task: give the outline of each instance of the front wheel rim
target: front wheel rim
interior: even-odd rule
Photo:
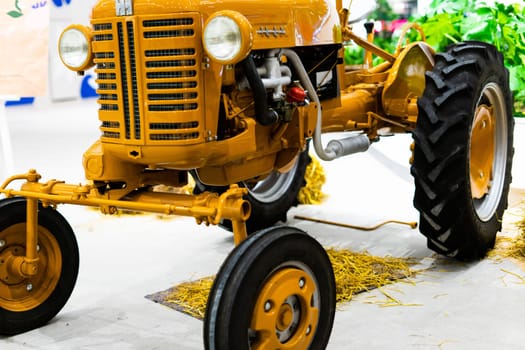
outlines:
[[[10,256],[25,256],[25,241],[26,223],[20,223],[11,226],[0,232],[0,239],[4,242],[4,246],[0,252],[0,295],[0,308],[15,312],[23,312],[31,310],[41,305],[48,299],[55,289],[60,278],[62,266],[62,256],[59,244],[50,231],[40,225],[38,228],[38,274],[29,278],[24,278],[10,270],[8,263]]]
[[[498,208],[505,184],[505,177],[508,142],[507,110],[504,95],[499,85],[495,83],[489,83],[484,88],[477,104],[471,131],[469,155],[470,188],[475,211],[479,218],[483,221],[487,221],[491,219]]]
[[[257,339],[250,349],[274,349],[278,348],[283,350],[294,349],[300,350],[309,348],[315,334],[318,324],[320,312],[319,295],[319,286],[306,267],[285,267],[275,272],[266,280],[255,305],[251,323],[250,333]]]

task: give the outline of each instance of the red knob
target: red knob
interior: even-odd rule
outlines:
[[[306,97],[306,93],[305,90],[300,87],[296,86],[289,88],[287,95],[287,102],[294,103],[301,103],[305,102]]]

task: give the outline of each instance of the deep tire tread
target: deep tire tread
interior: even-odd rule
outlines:
[[[479,42],[466,42],[450,47],[446,52],[435,55],[435,68],[426,74],[427,82],[425,92],[418,102],[419,114],[417,125],[413,133],[415,143],[414,160],[411,170],[415,183],[414,205],[420,212],[420,230],[428,239],[428,247],[441,254],[468,260],[483,257],[494,244],[496,231],[501,228],[501,218],[507,206],[507,199],[513,150],[512,145],[513,118],[511,114],[512,108],[512,99],[508,86],[508,72],[504,67],[501,53],[497,52],[493,46]],[[473,212],[468,177],[469,134],[473,116],[473,107],[477,100],[483,81],[496,82],[504,92],[507,111],[509,140],[505,170],[505,182],[501,199],[493,219],[483,224]]]

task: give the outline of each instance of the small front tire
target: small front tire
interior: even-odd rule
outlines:
[[[73,232],[70,226],[61,214],[49,207],[43,207],[40,203],[38,209],[38,273],[28,279],[12,271],[11,263],[16,256],[25,256],[26,238],[26,200],[22,198],[11,198],[0,201],[0,239],[2,243],[0,249],[0,335],[13,335],[25,332],[42,326],[52,319],[63,307],[71,295],[77,278],[79,265],[79,257],[78,246]]]
[[[302,231],[289,227],[275,227],[260,231],[250,236],[232,251],[222,266],[216,278],[209,296],[204,325],[204,347],[209,350],[236,350],[293,349],[303,350],[310,349],[324,349],[327,345],[332,328],[335,312],[335,279],[330,261],[323,247],[314,239]]]

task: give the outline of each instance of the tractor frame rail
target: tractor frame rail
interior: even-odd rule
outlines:
[[[40,182],[41,176],[36,170],[30,169],[27,173],[11,176],[0,186],[0,193],[8,197],[23,197],[27,199],[26,244],[26,257],[17,256],[14,266],[17,274],[24,278],[34,276],[38,271],[38,201],[45,207],[55,207],[59,204],[70,204],[94,207],[98,207],[103,214],[116,214],[118,209],[183,216],[193,216],[199,224],[203,223],[217,225],[224,219],[231,220],[233,228],[234,241],[237,246],[247,237],[246,220],[250,217],[251,207],[249,202],[242,197],[247,194],[247,189],[234,185],[221,194],[206,192],[196,195],[162,192],[137,190],[118,200],[104,198],[93,184],[67,184],[63,181],[55,180],[50,180],[44,183]],[[21,186],[20,190],[6,188],[16,180],[26,180]]]

